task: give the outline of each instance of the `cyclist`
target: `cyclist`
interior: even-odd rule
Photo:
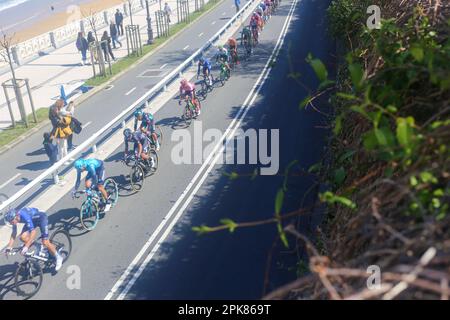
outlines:
[[[264,23],[265,23],[267,19],[266,14],[266,6],[263,1],[262,3],[261,3],[257,6],[256,11],[260,17],[261,18],[260,23],[260,29],[263,30]]]
[[[61,270],[63,258],[57,251],[54,245],[50,243],[48,231],[48,218],[47,214],[35,208],[23,208],[19,210],[15,209],[10,210],[4,215],[4,219],[7,224],[12,225],[12,231],[9,242],[5,251],[6,255],[10,253],[17,236],[17,223],[24,223],[25,225],[22,230],[20,235],[20,239],[24,244],[21,251],[21,255],[25,255],[34,241],[36,236],[36,229],[38,226],[41,232],[42,245],[46,247],[52,256],[56,258],[55,271]]]
[[[252,33],[249,25],[244,27],[241,33],[241,45],[242,45],[246,48],[248,56],[249,55],[250,55],[252,51],[251,38],[252,40]]]
[[[129,143],[134,143],[134,150],[135,154],[141,158],[145,163],[151,167],[154,165],[153,160],[147,153],[150,146],[150,142],[148,138],[145,133],[141,131],[137,131],[133,133],[130,128],[129,130],[128,128],[123,131],[125,146],[124,157],[127,158],[129,149]],[[150,158],[150,163],[147,162]]]
[[[229,60],[229,55],[227,49],[225,48],[221,45],[218,46],[218,51],[216,55],[216,62],[218,62],[223,63],[226,68],[230,73],[231,71],[231,69],[228,62]]]
[[[109,211],[111,205],[108,198],[108,194],[103,185],[104,184],[105,170],[103,161],[93,158],[85,159],[81,158],[75,161],[74,166],[77,171],[77,178],[75,186],[72,192],[72,197],[74,197],[80,185],[81,181],[81,173],[86,170],[88,173],[85,179],[85,185],[88,190],[94,185],[101,193],[103,197],[103,201],[100,202],[101,205],[105,205],[105,212]]]
[[[258,38],[259,28],[261,24],[261,20],[262,20],[258,13],[255,11],[252,16],[250,20],[250,25],[255,43],[258,43]]]
[[[209,84],[211,87],[213,81],[211,71],[212,67],[210,61],[207,59],[203,57],[202,56],[199,60],[198,65],[197,78],[199,77],[201,69],[202,70],[203,75],[208,78]]]
[[[154,143],[156,147],[156,150],[159,151],[160,150],[160,146],[158,138],[156,131],[156,129],[154,117],[152,113],[144,112],[143,108],[138,108],[134,114],[135,118],[134,131],[135,129],[136,132],[137,128],[138,121],[141,121],[140,127],[139,127],[141,131],[147,134],[151,138]]]
[[[198,105],[196,96],[195,91],[195,86],[193,83],[189,82],[185,79],[182,79],[180,83],[180,99],[179,104],[181,104],[181,100],[184,98],[189,97],[193,103],[196,110],[197,115],[200,115],[200,109]]]
[[[229,50],[232,60],[233,58],[233,63],[238,64],[240,63],[239,60],[237,49],[237,41],[232,37],[228,39],[228,42]]]

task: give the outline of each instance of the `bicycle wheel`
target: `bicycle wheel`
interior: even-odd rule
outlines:
[[[71,254],[72,246],[71,238],[69,234],[66,230],[60,229],[59,229],[52,234],[49,240],[53,245],[55,245],[57,251],[63,258],[63,262],[66,262],[70,255]]]
[[[145,176],[145,173],[143,169],[140,165],[134,165],[131,170],[130,175],[130,181],[132,188],[134,191],[138,192],[143,188]]]
[[[113,207],[117,204],[119,195],[118,186],[116,182],[111,178],[107,178],[104,183],[104,187],[108,194],[109,198],[109,199],[111,202],[111,206]]]
[[[192,113],[189,107],[187,106],[184,111],[183,116],[182,114],[182,119],[185,123],[187,127],[189,127],[192,121]]]
[[[221,84],[221,86],[224,86],[226,79],[226,74],[225,70],[221,70],[220,77],[219,75],[219,80]]]
[[[201,89],[199,93],[199,94],[202,98],[203,100],[206,99],[208,92],[207,86],[208,87],[205,82],[206,81],[202,81],[201,84]]]
[[[32,261],[26,260],[19,265],[16,271],[14,279],[15,283],[14,284],[17,294],[24,297],[28,299],[34,296],[39,290],[42,284],[43,278],[43,273],[41,267],[37,261]]]
[[[159,157],[156,151],[152,149],[150,149],[148,153],[149,156],[152,160],[153,158],[153,166],[150,168],[148,168],[148,172],[151,174],[153,174],[157,171],[159,164]]]
[[[80,220],[83,227],[85,229],[89,231],[93,230],[96,226],[98,222],[99,218],[99,213],[98,206],[96,202],[90,200],[86,200],[82,205],[80,211]]]

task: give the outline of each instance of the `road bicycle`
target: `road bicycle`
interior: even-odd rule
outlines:
[[[220,67],[220,73],[218,79],[222,86],[224,85],[227,80],[231,77],[231,71],[228,69],[223,61],[221,61],[220,63],[219,61]]]
[[[183,113],[181,117],[181,118],[187,127],[189,127],[192,121],[192,119],[196,118],[198,116],[201,109],[201,104],[199,100],[195,98],[195,104],[189,96],[186,96],[185,101],[185,106],[183,109]],[[181,104],[181,101],[178,103]]]
[[[43,271],[54,266],[56,262],[56,258],[51,255],[46,247],[45,247],[38,241],[43,238],[41,237],[34,242],[28,251],[24,256],[25,258],[23,262],[19,263],[14,276],[14,288],[18,296],[22,296],[26,299],[29,299],[38,293],[41,287],[43,280]],[[62,229],[58,229],[49,238],[50,243],[54,245],[57,251],[63,257],[63,263],[66,262],[70,255],[72,250],[72,244],[70,236],[68,232]],[[14,248],[6,255],[14,256],[21,251],[22,247]]]
[[[99,220],[100,214],[107,212],[117,204],[119,195],[118,186],[116,182],[111,178],[105,180],[103,185],[105,189],[108,194],[108,204],[104,201],[102,193],[96,188],[91,187],[83,191],[79,191],[75,193],[74,197],[78,199],[81,194],[86,194],[86,199],[82,204],[80,210],[80,218],[81,224],[84,229],[89,231],[94,230]]]
[[[130,177],[130,182],[131,186],[134,191],[139,192],[143,187],[145,178],[150,175],[154,174],[157,170],[159,165],[159,158],[156,150],[150,148],[146,153],[149,157],[149,160],[143,160],[139,155],[135,154],[130,155],[125,159],[125,163],[129,166],[131,166]]]
[[[206,76],[204,73],[202,76],[203,78],[200,83],[201,87],[201,89],[198,93],[199,96],[202,96],[203,100],[206,99],[208,93],[212,91],[213,89],[213,82],[212,75]]]
[[[251,33],[249,34],[242,34],[241,39],[241,46],[245,47],[244,48],[244,60],[248,60],[250,57],[252,53],[253,49],[252,37]]]

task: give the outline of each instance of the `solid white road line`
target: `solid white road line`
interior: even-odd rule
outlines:
[[[161,69],[164,69],[165,66],[167,66],[167,63],[163,65],[159,68]]]
[[[7,185],[15,179],[21,175],[21,173],[19,173],[17,174],[11,178],[1,185],[0,184],[0,189],[4,188]]]
[[[92,124],[92,121],[91,121],[87,123],[81,126],[83,127],[81,128],[85,129],[87,127],[91,124]]]
[[[136,87],[133,88],[124,95],[128,96],[129,95],[136,90]]]
[[[202,32],[197,36],[199,37],[203,36],[204,33]]]
[[[185,50],[189,48],[189,45],[188,45],[184,47],[183,50]]]
[[[159,233],[164,227],[180,204],[188,194],[191,188],[195,185],[194,190],[165,231],[153,249],[148,255],[137,271],[130,280],[118,296],[118,300],[124,299],[126,295],[157,251],[160,245],[169,234],[175,224],[179,219],[201,186],[211,170],[220,157],[223,156],[223,152],[216,153],[218,148],[224,149],[223,139],[227,137],[227,141],[233,138],[235,132],[240,125],[249,110],[249,106],[253,104],[269,74],[272,68],[269,63],[278,55],[279,51],[283,44],[285,36],[289,27],[293,12],[297,4],[297,0],[292,3],[291,9],[286,20],[274,49],[257,81],[240,109],[238,113],[229,126],[219,142],[198,171],[176,202],[172,207],[161,223],[116,283],[105,298],[105,300],[110,300],[136,267],[146,251]],[[216,156],[213,160],[197,185],[195,184],[198,178],[215,154]]]

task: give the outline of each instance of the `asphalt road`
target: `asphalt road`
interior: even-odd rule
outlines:
[[[166,75],[198,49],[224,25],[235,13],[235,8],[230,1],[223,1],[223,3],[196,22],[166,46],[121,77],[112,83],[113,89],[99,93],[85,101],[77,107],[75,115],[86,127],[79,136],[74,136],[75,145],[79,144],[96,132],[115,117],[125,108],[129,106],[161,80]],[[42,134],[51,130],[50,124],[18,145],[12,150],[0,155],[0,194],[9,197],[31,181],[50,166],[48,159],[42,147]],[[154,77],[144,77],[140,75],[149,70],[155,70]],[[44,187],[52,181],[46,180],[40,185]]]
[[[298,252],[282,248],[277,238],[276,226],[271,224],[237,230],[233,233],[221,232],[198,237],[190,228],[203,224],[216,226],[222,218],[228,218],[243,222],[267,219],[273,216],[275,195],[285,180],[284,171],[293,160],[299,161],[290,170],[282,212],[286,213],[308,204],[314,199],[313,178],[302,174],[302,170],[317,162],[321,157],[328,132],[324,116],[310,108],[300,111],[297,106],[307,93],[288,74],[299,71],[303,83],[313,88],[318,83],[304,60],[309,52],[323,59],[328,67],[332,67],[333,44],[326,36],[325,12],[327,1],[304,0],[297,3],[291,25],[278,59],[259,95],[242,121],[242,129],[280,129],[280,175],[251,177],[257,165],[215,165],[197,192],[188,191],[193,201],[183,200],[175,211],[182,214],[177,222],[173,216],[165,221],[166,214],[170,211],[202,165],[175,165],[171,160],[171,151],[176,143],[167,138],[176,130],[181,130],[179,120],[180,108],[173,99],[156,114],[166,137],[160,156],[160,166],[157,174],[150,178],[141,193],[133,194],[126,190],[126,175],[128,171],[120,161],[122,149],[117,150],[107,161],[107,175],[114,177],[123,187],[118,205],[101,220],[93,232],[85,233],[76,225],[80,201],[73,201],[67,195],[49,210],[51,227],[68,227],[73,237],[73,251],[69,261],[57,275],[45,274],[43,286],[35,299],[103,299],[162,222],[167,223],[161,233],[173,222],[174,227],[156,251],[155,245],[160,235],[147,250],[138,265],[151,253],[152,259],[136,282],[127,292],[125,299],[258,299],[263,295],[267,256],[272,247],[276,249],[271,261],[267,290],[295,278],[295,263]],[[200,118],[203,128],[215,128],[224,132],[233,120],[257,80],[275,45],[293,1],[284,0],[276,15],[272,18],[261,36],[261,42],[251,60],[243,63],[226,85],[213,91],[203,103],[204,108]],[[0,292],[0,299],[16,299],[15,294],[10,291],[12,264],[0,257],[0,283],[4,286]],[[76,265],[81,269],[81,290],[67,290],[67,267]],[[319,211],[305,216],[299,221],[301,230],[308,232],[320,218]],[[325,99],[316,102],[316,106],[324,113],[329,112]],[[231,179],[223,173],[238,172],[239,178]],[[111,298],[117,298],[123,286]],[[188,129],[193,134],[194,125]],[[115,95],[114,89],[107,94]]]

